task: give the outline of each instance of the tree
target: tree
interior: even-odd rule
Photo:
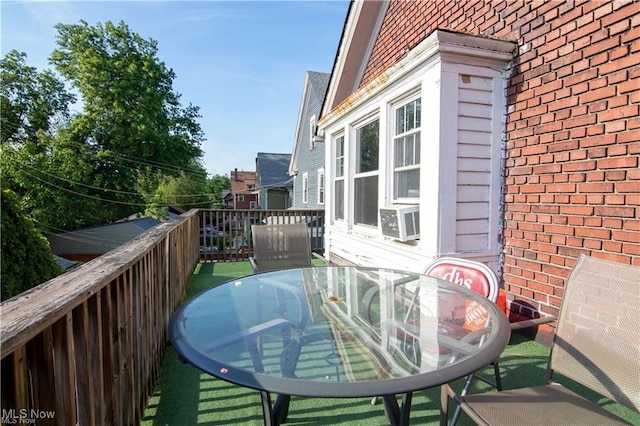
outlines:
[[[225,175],[215,175],[207,180],[207,192],[211,194],[211,198],[212,204],[214,208],[222,208],[223,204],[223,190],[230,190],[230,181],[229,176]]]
[[[199,109],[190,104],[184,108],[180,103],[180,95],[173,91],[172,84],[175,74],[158,59],[156,41],[144,39],[131,31],[125,23],[90,26],[82,20],[78,25],[58,25],[57,49],[52,53],[50,60],[61,77],[80,94],[82,110],[73,116],[68,113],[68,105],[75,99],[64,90],[65,85],[50,71],[40,73],[25,64],[26,55],[12,52],[2,62],[2,135],[3,177],[21,198],[21,203],[40,228],[52,230],[70,230],[85,226],[108,223],[145,210],[149,194],[153,194],[166,176],[179,176],[180,171],[200,173],[201,144],[203,136],[199,123]]]
[[[31,149],[36,152],[40,151],[44,148],[40,142],[42,132],[49,137],[55,133],[55,129],[67,122],[70,116],[69,105],[75,101],[75,96],[66,90],[63,82],[48,70],[40,72],[26,64],[26,54],[12,49],[0,62],[0,78],[2,82],[0,89],[1,122],[0,133],[0,141],[2,145],[7,144],[20,145],[31,144]]]
[[[188,168],[194,158],[199,158],[202,154],[200,146],[204,136],[196,119],[200,118],[198,108],[190,104],[186,107],[180,106],[180,95],[172,91],[172,82],[176,74],[157,58],[157,43],[153,40],[146,40],[134,33],[122,22],[116,26],[110,22],[92,27],[82,21],[75,25],[58,24],[57,48],[50,58],[59,73],[73,84],[81,94],[85,106],[84,112],[71,123],[70,129],[76,141],[96,146],[103,150],[118,153],[126,153],[127,157],[140,158],[146,161],[172,165],[181,168]]]
[[[181,170],[178,176],[165,176],[161,183],[159,184],[154,197],[155,204],[164,206],[171,205],[179,206],[186,210],[193,208],[209,208],[211,205],[211,197],[206,192],[206,174],[203,172],[199,174],[191,173],[188,174]]]
[[[32,222],[25,214],[19,205],[18,197],[11,191],[4,188],[2,192],[1,215],[1,230],[0,228],[2,254],[1,259],[1,299],[5,300],[46,281],[64,272],[62,268],[58,265],[50,250],[49,243],[35,228]]]

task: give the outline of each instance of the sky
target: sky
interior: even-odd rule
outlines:
[[[132,31],[147,39],[157,40],[158,46],[157,58],[176,73],[172,90],[181,94],[182,106],[190,104],[200,107],[200,124],[205,135],[203,164],[210,175],[228,175],[232,169],[254,171],[257,152],[291,153],[304,84],[306,71],[331,72],[350,1],[344,0],[307,1],[303,0],[276,1],[262,0],[249,2],[237,0],[199,1],[67,1],[1,0],[0,51],[3,56],[12,49],[27,53],[27,65],[41,69],[53,69],[47,60],[55,48],[56,23],[73,24],[83,20],[90,24],[124,21]]]

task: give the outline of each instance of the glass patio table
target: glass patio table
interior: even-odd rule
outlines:
[[[317,397],[382,397],[387,418],[391,424],[408,424],[412,392],[441,385],[467,375],[495,361],[508,343],[510,332],[508,321],[496,305],[474,292],[456,284],[416,273],[378,268],[346,267],[311,267],[258,274],[237,279],[205,291],[186,302],[172,317],[169,330],[170,341],[181,358],[206,373],[232,383],[260,391],[265,425],[279,424],[287,419],[290,396]],[[278,394],[275,403],[271,402],[271,393]],[[403,395],[400,405],[396,395]]]

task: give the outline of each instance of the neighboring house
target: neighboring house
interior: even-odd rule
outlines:
[[[52,252],[56,255],[74,261],[81,261],[85,262],[97,257],[110,251],[131,240],[160,223],[159,221],[153,218],[138,218],[140,219],[125,220],[110,224],[91,227],[81,229],[62,233],[45,235],[51,246]]]
[[[308,71],[306,75],[301,104],[296,129],[293,150],[289,167],[289,175],[294,176],[292,208],[299,209],[323,209],[325,201],[325,176],[324,167],[325,157],[324,140],[316,134],[317,124],[330,77],[330,73],[324,73]]]
[[[252,171],[239,171],[236,169],[230,172],[230,192],[226,193],[224,197],[224,202],[225,208],[232,209],[256,209],[258,204],[258,195],[255,188],[256,182],[256,172]]]
[[[258,153],[256,159],[256,188],[258,192],[258,198],[259,208],[264,210],[285,209],[291,207],[291,195],[293,188],[293,177],[289,176],[288,169],[291,159],[291,154],[269,153]]]
[[[536,310],[557,315],[565,280],[581,253],[640,266],[640,140],[640,90],[640,2],[610,2],[450,2],[352,1],[317,128],[326,145],[326,254],[331,260],[420,271],[434,258],[449,254],[486,262],[502,277],[513,311],[529,316]]]

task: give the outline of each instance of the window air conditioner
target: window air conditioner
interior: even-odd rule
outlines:
[[[419,222],[419,206],[394,206],[396,207],[379,208],[380,216],[380,221],[383,235],[402,241],[418,239],[420,235]]]

